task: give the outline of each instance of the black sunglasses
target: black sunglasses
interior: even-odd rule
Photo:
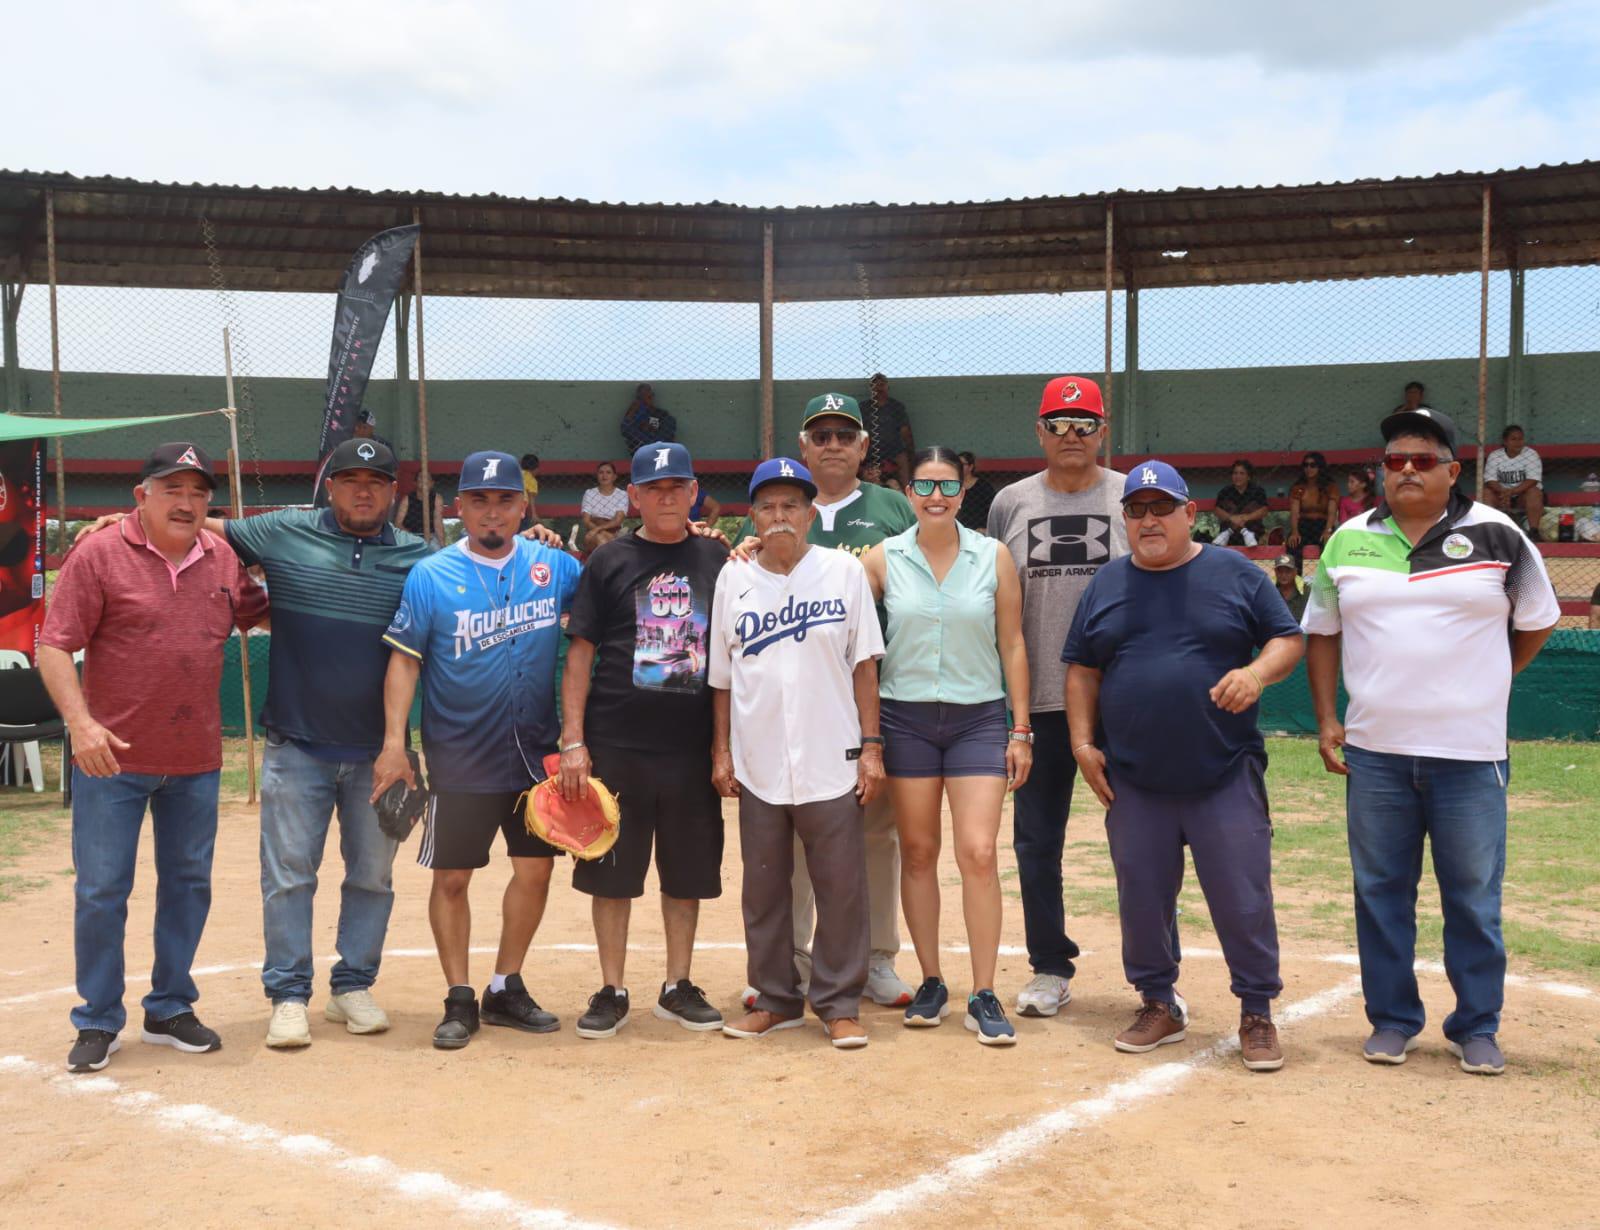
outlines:
[[[836,440],[842,446],[852,445],[864,433],[858,428],[825,428],[808,429],[805,434],[809,442],[826,448]]]

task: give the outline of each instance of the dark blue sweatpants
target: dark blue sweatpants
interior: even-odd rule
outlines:
[[[1125,976],[1145,999],[1173,1003],[1180,962],[1177,946],[1176,903],[1184,874],[1184,845],[1191,849],[1196,870],[1230,974],[1232,990],[1248,1013],[1268,1014],[1270,1001],[1281,992],[1278,943],[1271,887],[1271,825],[1262,770],[1246,761],[1218,788],[1206,794],[1168,794],[1143,789],[1109,772],[1108,779],[1115,797],[1106,819],[1110,850],[1117,878]]]

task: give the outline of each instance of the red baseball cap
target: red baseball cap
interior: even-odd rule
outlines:
[[[1092,379],[1074,376],[1062,376],[1050,380],[1045,386],[1041,400],[1039,417],[1080,414],[1104,418],[1103,400],[1099,385]]]

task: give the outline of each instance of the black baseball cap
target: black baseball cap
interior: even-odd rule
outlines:
[[[362,469],[377,472],[394,481],[397,475],[397,464],[392,451],[379,440],[366,438],[352,438],[344,441],[332,451],[325,473],[328,478],[345,471]]]
[[[1447,414],[1423,405],[1414,410],[1404,410],[1393,413],[1382,420],[1381,431],[1385,444],[1399,434],[1414,434],[1434,439],[1446,445],[1454,457],[1458,452],[1458,434],[1456,426]]]
[[[183,441],[161,444],[150,453],[140,473],[141,480],[164,477],[171,474],[184,471],[194,472],[203,476],[211,489],[215,490],[216,482],[211,457],[199,445]]]

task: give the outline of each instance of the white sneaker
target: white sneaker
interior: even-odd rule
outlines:
[[[306,1003],[295,1000],[284,1000],[275,1003],[265,1042],[266,1046],[277,1049],[291,1049],[309,1046],[312,1041]]]
[[[369,989],[361,988],[346,993],[333,995],[326,1004],[324,1015],[329,1022],[345,1024],[348,1033],[360,1035],[385,1032],[391,1026],[385,1011],[376,1003]]]
[[[871,959],[865,993],[868,998],[879,1005],[904,1007],[910,1003],[913,995],[912,989],[896,972],[892,957],[885,954],[874,954]]]
[[[1019,1014],[1032,1017],[1044,1017],[1053,1016],[1071,1001],[1070,983],[1067,978],[1051,974],[1035,974],[1017,996],[1016,1007]]]

